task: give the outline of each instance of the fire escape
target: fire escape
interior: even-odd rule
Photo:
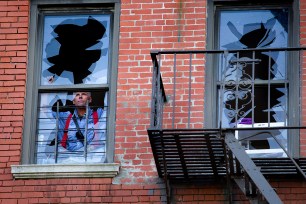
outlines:
[[[273,92],[279,90],[272,87],[288,87],[287,81],[275,82],[269,74],[267,80],[256,81],[255,74],[262,59],[256,57],[263,53],[276,53],[287,58],[296,54],[298,61],[303,54],[303,48],[267,49],[196,51],[157,51],[151,52],[153,67],[151,114],[151,125],[148,133],[158,173],[160,177],[164,179],[166,186],[168,203],[171,203],[171,183],[176,182],[198,182],[227,180],[228,200],[232,203],[231,191],[234,182],[251,203],[282,203],[276,191],[266,180],[266,176],[289,176],[306,178],[306,158],[293,158],[285,142],[275,132],[280,133],[289,137],[289,133],[299,134],[304,131],[304,127],[290,125],[286,120],[273,122],[272,116],[273,106],[272,102]],[[216,86],[217,93],[217,101],[215,105],[217,116],[204,115],[205,78],[205,68],[207,60],[213,60],[217,66],[222,66],[223,71],[219,73],[219,82]],[[266,123],[259,124],[254,122],[256,116],[255,91],[257,87],[267,86],[267,97],[259,100],[267,100],[268,107],[266,111],[268,114]],[[265,135],[265,139],[273,142],[277,147],[270,147],[250,148],[251,143],[258,140],[252,140],[260,135]],[[203,120],[216,120],[216,126],[207,128]],[[267,67],[272,70],[272,55],[267,54],[269,58]],[[225,125],[226,121],[231,120],[231,125]],[[228,101],[234,101],[231,105]],[[245,71],[249,67],[249,72]]]

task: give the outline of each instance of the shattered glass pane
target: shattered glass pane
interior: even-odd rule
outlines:
[[[107,129],[106,125],[108,112],[107,101],[107,92],[103,91],[90,92],[91,100],[87,107],[88,117],[79,118],[76,114],[78,106],[74,104],[75,93],[66,92],[48,93],[43,93],[39,94],[39,103],[37,124],[35,157],[37,164],[74,163],[82,163],[86,162],[95,163],[103,163],[105,159],[106,153]],[[77,131],[81,131],[86,136],[87,145],[85,145],[85,141],[75,136]],[[74,119],[68,119],[70,114],[72,117],[76,116],[76,120],[79,126],[79,130],[76,128]],[[65,140],[65,133],[67,137]]]
[[[287,111],[286,90],[287,89],[280,86],[268,87],[263,86],[254,88],[253,95],[251,87],[245,87],[233,85],[231,89],[228,85],[228,87],[218,94],[222,94],[224,106],[222,114],[222,121],[223,127],[236,127],[240,124],[268,123],[279,122],[286,123],[287,115],[286,116]]]
[[[269,48],[282,48],[288,47],[288,9],[276,9],[274,10],[246,10],[222,11],[220,15],[219,49],[240,49]],[[284,52],[273,52],[271,53],[261,52],[254,58],[261,59],[261,62],[257,64],[255,70],[256,74],[255,79],[259,79],[268,80],[269,59],[271,64],[270,75],[270,79],[286,79],[286,58]],[[252,53],[239,53],[240,57],[235,54],[230,55],[228,58],[252,58]],[[266,70],[259,69],[264,66]],[[221,70],[219,77],[221,77],[222,70]]]
[[[286,68],[287,60],[286,53],[278,51],[248,51],[226,54],[225,58],[220,57],[219,76],[219,84],[221,84],[219,92],[220,105],[221,109],[219,113],[220,120],[222,127],[241,128],[249,128],[287,126],[288,101],[287,97],[288,95],[287,72]],[[288,9],[274,9],[272,10],[223,10],[220,12],[219,37],[219,49],[226,50],[258,49],[267,48],[288,48]],[[264,130],[242,130],[236,131],[236,137],[246,149],[252,157],[281,157],[285,156],[284,152],[280,147],[273,137],[277,138],[279,143],[285,148],[287,148],[287,131],[277,129],[268,131]]]
[[[42,73],[40,81],[41,85],[61,85],[84,84],[103,84],[107,83],[107,71],[109,63],[110,18],[109,14],[104,14],[102,15],[91,15],[47,16],[44,17],[43,46],[41,70]]]

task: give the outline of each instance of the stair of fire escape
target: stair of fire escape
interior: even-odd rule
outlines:
[[[233,178],[233,179],[238,186],[239,188],[249,200],[251,204],[267,203],[263,198],[260,192],[259,193],[255,185],[249,179],[243,178],[239,178],[239,177],[237,178]]]
[[[244,149],[239,143],[232,132],[226,132],[224,138],[227,149],[227,155],[233,154],[233,156],[229,156],[227,160],[228,160],[229,171],[228,173],[238,186],[244,194],[250,201],[250,203],[271,203],[275,204],[282,203],[281,199],[278,196],[275,191],[270,185],[265,178],[261,172],[259,167],[257,167],[250,157],[247,154]]]

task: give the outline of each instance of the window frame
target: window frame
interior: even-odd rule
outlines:
[[[32,0],[31,2],[30,17],[28,63],[25,105],[24,130],[23,132],[22,153],[21,164],[35,164],[35,138],[36,122],[31,122],[36,120],[38,113],[37,109],[39,93],[41,91],[47,92],[53,90],[72,91],[80,89],[85,90],[102,90],[108,89],[108,115],[107,127],[108,133],[107,137],[106,162],[104,163],[110,163],[114,162],[114,140],[115,130],[116,88],[118,60],[119,27],[120,7],[120,0],[77,0],[73,1],[69,0],[65,1],[57,0],[53,1],[43,0]],[[112,11],[113,15],[111,28],[112,36],[109,47],[110,51],[109,56],[108,85],[81,85],[79,84],[73,85],[73,88],[64,86],[56,86],[55,90],[53,86],[46,86],[42,87],[39,85],[40,79],[40,69],[42,65],[38,64],[42,61],[36,56],[41,56],[43,23],[40,20],[39,16],[42,12],[51,11],[57,12],[59,9],[64,12],[68,12],[72,7],[78,9],[78,11],[86,11],[107,10]]]
[[[295,38],[292,36],[299,36],[299,10],[298,1],[284,0],[280,2],[278,1],[261,1],[255,2],[247,0],[209,0],[207,6],[207,36],[206,40],[207,44],[207,49],[210,50],[218,49],[218,44],[219,38],[217,34],[219,27],[219,20],[218,11],[222,9],[227,9],[236,10],[240,8],[260,9],[271,8],[280,8],[287,7],[289,10],[289,36],[288,47],[299,46],[299,38]],[[206,88],[205,95],[205,116],[211,116],[212,120],[205,120],[205,128],[214,128],[218,127],[217,121],[218,121],[218,111],[219,107],[216,106],[218,99],[217,87],[218,75],[218,69],[214,69],[214,65],[217,60],[212,56],[207,56],[206,67],[206,73],[205,84]],[[292,71],[288,72],[289,85],[288,108],[288,126],[300,126],[300,107],[299,103],[300,91],[300,78],[299,74],[300,70],[298,56],[294,55],[290,55],[288,62],[288,65],[290,61],[292,66],[297,68]],[[290,130],[288,133],[288,152],[294,157],[299,157],[300,151],[299,130]],[[294,139],[290,139],[290,135],[298,135],[298,137],[294,137]]]

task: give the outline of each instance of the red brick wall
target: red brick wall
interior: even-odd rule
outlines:
[[[105,178],[77,178],[16,180],[12,178],[10,164],[19,164],[20,160],[22,136],[27,60],[29,16],[29,0],[0,0],[0,204],[35,203],[164,203],[166,199],[164,185],[157,175],[146,130],[149,126],[152,71],[152,66],[149,52],[154,49],[205,49],[206,32],[206,0],[122,0],[120,24],[119,56],[116,125],[116,138],[115,161],[121,164],[120,175],[113,179]],[[211,185],[197,186],[173,186],[173,200],[179,203],[223,203],[226,199],[225,183]],[[284,201],[292,200],[297,201],[306,200],[305,195],[306,184],[301,181],[291,181],[289,182],[274,182]],[[301,17],[301,37],[306,38],[303,29],[306,25]],[[235,198],[245,200],[238,192]],[[306,1],[302,1],[301,8],[306,8]]]
[[[20,160],[21,143],[23,124],[24,101],[25,91],[25,84],[27,61],[28,18],[28,13],[29,9],[28,5],[28,1],[0,1],[0,199],[12,198],[16,198],[14,193],[15,183],[10,172],[10,164],[18,164]]]
[[[199,185],[177,185],[177,184],[173,186],[173,195],[172,200],[175,203],[225,203],[228,198],[228,192],[226,180],[217,184],[213,183],[206,184],[198,186]],[[271,185],[276,191],[281,200],[285,203],[305,203],[306,197],[306,190],[305,181],[298,179],[268,179]],[[232,189],[232,198],[233,202],[239,203],[250,203],[246,197],[242,194],[238,187],[234,185]]]
[[[116,148],[115,155],[117,161],[122,161],[123,170],[129,177],[124,176],[122,181],[130,183],[137,182],[149,182],[156,179],[157,176],[148,138],[147,131],[149,127],[151,91],[152,85],[152,64],[150,56],[150,51],[156,49],[204,49],[205,44],[206,10],[206,0],[187,0],[183,1],[163,0],[132,0],[134,1],[123,0],[121,8],[119,53],[117,108],[116,115],[117,120],[116,127]]]
[[[93,179],[55,179],[23,180],[3,180],[0,187],[0,203],[7,204],[15,203],[13,204],[42,203],[138,203],[161,203],[161,199],[163,199],[163,192],[159,189],[163,189],[163,187],[159,185],[117,185],[113,185],[111,179],[107,178],[97,178]]]
[[[303,1],[300,1],[300,14],[301,12],[300,19],[300,42],[301,46],[305,47],[306,45],[306,2],[305,0],[301,0]],[[306,60],[305,55],[306,55],[305,51],[304,50],[303,56],[304,56],[301,60],[302,66],[303,67],[301,71],[302,76],[301,77],[301,82],[302,92],[300,93],[306,93],[306,88],[305,84],[306,80],[306,74],[305,70],[306,64]],[[305,131],[301,131],[300,140],[301,145],[300,146],[300,151],[302,156],[306,156],[306,135]],[[302,109],[301,113],[302,121],[301,125],[306,126],[306,100],[305,96],[303,97],[302,98]]]

